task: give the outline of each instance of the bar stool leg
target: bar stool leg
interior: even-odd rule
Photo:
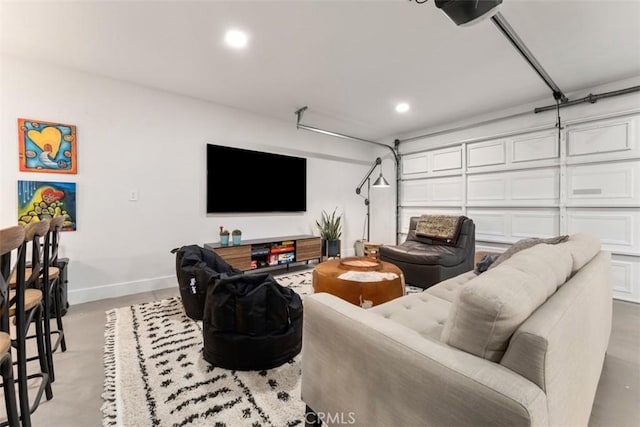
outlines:
[[[50,300],[48,292],[45,287],[45,294],[43,297],[43,311],[44,335],[45,354],[48,365],[48,370],[50,381],[51,383],[55,382],[55,377],[53,361],[53,350],[51,337],[50,310]],[[39,333],[36,335],[41,336]]]
[[[46,381],[45,394],[47,400],[51,400],[53,397],[51,382],[51,373],[49,370],[51,365],[49,359],[50,354],[46,350],[46,343],[43,337],[47,338],[42,323],[42,319],[36,322],[36,339],[39,363],[41,371],[43,374],[43,381]],[[39,319],[41,314],[42,313],[36,315]],[[39,398],[35,401],[39,401]]]
[[[23,427],[30,427],[31,425],[29,398],[27,379],[27,370],[26,361],[27,357],[26,350],[26,329],[24,320],[18,316],[16,323],[16,335],[17,371],[18,393],[18,398],[21,418]]]
[[[60,278],[58,278],[55,285],[54,292],[54,306],[56,318],[57,330],[53,332],[59,335],[58,341],[62,352],[66,352],[66,343],[62,319],[62,306],[61,295],[59,286]]]
[[[13,364],[10,351],[10,348],[8,353],[2,360],[0,369],[3,380],[3,384],[5,403],[7,414],[7,422],[9,427],[20,426],[16,398],[13,371]]]

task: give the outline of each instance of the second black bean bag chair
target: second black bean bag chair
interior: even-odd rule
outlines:
[[[218,255],[212,251],[196,245],[188,245],[170,251],[176,254],[176,271],[179,287],[181,299],[187,316],[195,320],[202,320],[206,296],[207,284],[210,283],[212,278],[216,278],[222,275],[231,275],[242,274],[243,272],[231,266]]]
[[[215,366],[235,370],[260,370],[273,368],[281,365],[294,357],[301,351],[303,310],[301,297],[292,290],[279,284],[271,274],[264,273],[211,278],[216,283],[208,285],[203,321],[204,359]]]

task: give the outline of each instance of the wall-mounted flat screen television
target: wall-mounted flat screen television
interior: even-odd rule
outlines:
[[[211,144],[207,144],[207,180],[206,195],[207,213],[250,213],[273,212],[306,212],[306,158],[298,157]]]

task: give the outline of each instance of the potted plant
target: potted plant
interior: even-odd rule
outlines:
[[[342,215],[336,214],[337,206],[329,216],[323,209],[320,221],[316,221],[316,225],[319,229],[322,240],[322,252],[323,256],[332,257],[336,257],[340,255],[340,238],[342,234]]]
[[[228,245],[229,243],[229,231],[227,230],[222,226],[219,227],[220,231],[219,233],[220,235],[220,244],[223,245]]]
[[[242,234],[241,230],[237,229],[235,229],[231,232],[233,244],[235,245],[239,245],[241,242],[241,234]]]

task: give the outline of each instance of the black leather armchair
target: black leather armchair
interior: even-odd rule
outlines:
[[[460,229],[460,233],[455,245],[448,244],[428,238],[415,235],[419,217],[411,217],[409,231],[405,241],[397,246],[385,245],[380,247],[380,259],[394,264],[402,270],[407,284],[420,287],[425,289],[444,280],[474,269],[475,241],[475,223],[469,218],[464,219]]]

